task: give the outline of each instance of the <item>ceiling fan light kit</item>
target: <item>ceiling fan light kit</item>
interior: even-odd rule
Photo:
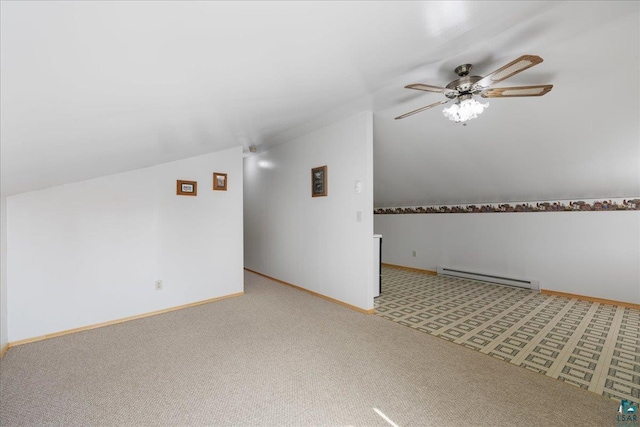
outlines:
[[[448,118],[448,119],[457,123],[467,121],[478,117],[489,105],[489,103],[483,104],[475,100],[469,94],[469,98],[460,101],[443,110],[443,115]]]
[[[464,64],[456,67],[454,71],[460,77],[444,87],[434,86],[420,83],[408,84],[405,88],[445,94],[446,99],[409,112],[395,118],[397,120],[455,100],[456,103],[443,110],[444,116],[457,123],[466,124],[467,121],[478,117],[490,104],[483,104],[473,99],[473,95],[479,95],[485,98],[495,98],[518,97],[541,96],[547,93],[552,89],[553,85],[542,85],[496,88],[492,88],[491,86],[542,62],[542,58],[534,55],[524,55],[484,77],[469,75],[473,64]]]

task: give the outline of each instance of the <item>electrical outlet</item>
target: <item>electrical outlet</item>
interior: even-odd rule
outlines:
[[[413,251],[412,254],[413,257],[416,257],[417,256],[417,252],[415,251]]]
[[[157,280],[155,283],[155,289],[158,290],[162,290],[163,286],[162,282],[161,280]]]

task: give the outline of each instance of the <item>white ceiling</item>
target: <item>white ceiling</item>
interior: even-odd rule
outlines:
[[[375,205],[380,206],[442,203],[469,203],[640,196],[640,2],[397,2],[257,2],[154,1],[132,2],[1,2],[0,113],[2,195],[14,194],[115,173],[237,146],[258,145],[261,150],[313,125],[366,107],[374,112]],[[473,74],[485,75],[523,54],[541,55],[544,62],[496,86],[553,83],[554,89],[544,97],[492,99],[484,115],[464,126],[447,121],[438,107],[396,122],[395,116],[445,98],[439,94],[404,90],[403,85],[417,82],[441,86],[456,78],[453,69],[463,63],[474,63]]]

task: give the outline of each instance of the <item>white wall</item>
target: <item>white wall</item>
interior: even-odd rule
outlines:
[[[168,308],[243,291],[243,205],[242,148],[233,149],[110,176],[8,197],[8,304],[9,342]],[[177,179],[198,181],[198,197],[176,196]],[[212,191],[212,172],[228,173],[228,192]],[[155,291],[155,280],[163,280],[163,290]]]
[[[366,310],[373,309],[373,249],[373,160],[372,113],[365,112],[296,138],[270,150],[245,159],[245,267]],[[311,168],[328,165],[328,196],[311,198]],[[362,192],[356,195],[355,186],[357,180],[362,181]],[[361,222],[357,222],[357,212],[361,212]]]
[[[0,333],[0,351],[4,348],[8,341],[7,316],[7,222],[6,197],[2,196],[0,199],[0,222],[1,226],[0,233],[0,238],[1,242],[0,249]]]
[[[634,211],[611,212],[482,213],[474,214],[407,214],[375,215],[375,231],[383,236],[383,263],[433,270],[440,266],[540,280],[540,287],[543,289],[640,304],[640,212]],[[417,251],[417,257],[412,257],[412,251]]]

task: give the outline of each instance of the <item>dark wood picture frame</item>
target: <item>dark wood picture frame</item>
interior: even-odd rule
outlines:
[[[226,173],[222,173],[214,172],[213,175],[213,190],[220,191],[227,191],[227,186],[228,178]]]
[[[328,185],[327,174],[327,165],[319,167],[312,168],[311,173],[311,191],[312,197],[318,197],[327,196],[328,192],[327,183]]]
[[[177,180],[176,193],[177,195],[192,196],[197,196],[197,181]]]

